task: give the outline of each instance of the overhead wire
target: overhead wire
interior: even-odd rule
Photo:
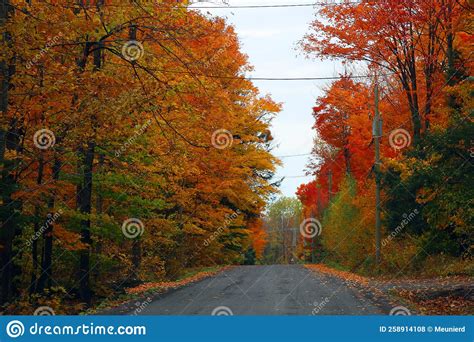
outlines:
[[[350,4],[358,4],[363,3],[360,1],[343,1],[339,2],[331,1],[322,1],[311,3],[286,4],[279,4],[257,5],[227,5],[224,3],[220,6],[192,6],[194,4],[198,3],[202,3],[205,1],[197,1],[190,4],[192,7],[187,7],[191,9],[197,8],[208,9],[238,9],[273,8],[281,8],[302,7],[306,7],[329,6],[334,6]]]

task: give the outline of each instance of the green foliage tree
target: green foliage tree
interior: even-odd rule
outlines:
[[[274,263],[288,263],[293,259],[294,262],[297,257],[294,243],[300,240],[299,227],[302,221],[302,203],[295,197],[282,197],[267,206],[264,224],[268,237],[268,242],[265,249],[264,256],[265,262]],[[296,236],[297,241],[294,240]]]
[[[418,237],[420,256],[427,256],[420,251],[428,251],[432,254],[446,253],[458,257],[467,257],[471,255],[474,242],[474,215],[472,203],[474,196],[474,169],[471,162],[472,156],[469,137],[474,135],[474,126],[472,122],[472,79],[467,79],[449,90],[449,96],[455,99],[455,106],[451,108],[450,122],[447,129],[433,128],[426,136],[421,145],[407,152],[402,159],[396,162],[392,162],[385,175],[388,199],[385,205],[388,212],[386,219],[387,226],[392,232],[399,223],[400,214],[409,212],[418,207],[421,213],[400,235],[409,234]]]
[[[373,261],[373,255],[374,249],[373,242],[375,233],[374,230],[369,228],[373,221],[372,211],[361,211],[357,203],[360,199],[358,198],[356,181],[347,174],[341,184],[340,190],[333,199],[330,205],[326,210],[322,223],[322,232],[321,236],[325,254],[325,261],[332,261],[351,269],[356,270],[360,267]]]

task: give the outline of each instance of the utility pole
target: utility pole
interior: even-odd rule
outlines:
[[[317,204],[316,211],[317,217],[322,217],[322,213],[321,194],[321,189],[319,185],[317,187],[317,201],[316,206]],[[316,235],[312,238],[311,255],[311,260],[313,264],[316,262],[316,257],[315,253],[316,245],[316,236],[318,235]]]
[[[281,224],[280,229],[282,236],[283,244],[282,248],[283,256],[285,262],[288,263],[287,250],[286,231],[284,225],[284,216],[282,215],[280,216],[281,220]]]
[[[380,207],[380,188],[381,184],[380,163],[380,140],[382,133],[382,122],[380,118],[379,107],[379,96],[378,81],[376,76],[375,78],[374,94],[375,100],[375,113],[373,121],[373,134],[375,150],[375,162],[374,167],[376,186],[376,213],[375,217],[376,223],[376,259],[377,269],[380,264],[381,256],[381,230]]]
[[[311,261],[314,265],[315,261],[315,243],[316,235],[315,235],[311,237]],[[316,217],[312,211],[311,212],[311,217],[315,218]],[[319,197],[318,198],[318,203],[319,201]],[[319,196],[319,192],[318,195]]]

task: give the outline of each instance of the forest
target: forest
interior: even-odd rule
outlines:
[[[303,205],[301,217],[319,219],[320,229],[306,240],[298,254],[303,259],[325,261],[362,274],[387,274],[394,278],[407,275],[440,275],[473,274],[474,219],[472,201],[474,196],[472,139],[474,132],[472,121],[473,109],[472,8],[468,2],[452,0],[418,1],[403,0],[370,2],[323,7],[300,43],[301,50],[311,59],[324,58],[342,60],[348,71],[326,88],[323,95],[317,98],[313,111],[316,137],[308,170],[316,179],[299,187],[296,195]],[[376,210],[378,206],[381,220],[380,261],[376,257]],[[358,77],[361,73],[353,73],[354,66],[367,65],[367,78]],[[376,204],[376,183],[380,188],[380,205]],[[375,159],[377,143],[381,160]]]
[[[260,253],[264,243],[260,215],[267,198],[277,190],[270,180],[279,161],[270,154],[272,136],[268,126],[281,107],[242,76],[251,68],[234,31],[223,19],[188,10],[186,4],[170,0],[158,3],[143,1],[5,1],[1,2],[0,22],[3,40],[0,66],[2,78],[0,137],[1,198],[0,202],[1,306],[7,312],[31,314],[35,307],[46,304],[58,313],[77,313],[142,282],[174,280],[193,270],[243,262],[248,249]]]

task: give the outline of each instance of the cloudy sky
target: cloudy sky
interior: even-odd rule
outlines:
[[[226,17],[229,23],[233,25],[240,38],[243,52],[247,54],[251,63],[255,69],[250,76],[275,78],[286,77],[330,77],[337,76],[340,69],[335,61],[306,60],[298,48],[297,43],[308,30],[309,24],[314,17],[315,9],[311,7],[261,8],[228,8],[218,0],[208,0],[214,3],[197,3],[191,7],[215,6],[220,5],[223,9],[199,9],[219,16]],[[270,94],[275,101],[282,103],[283,109],[273,122],[272,133],[278,146],[274,151],[275,156],[285,156],[299,154],[308,154],[311,150],[314,133],[311,128],[314,120],[311,114],[311,109],[322,90],[331,81],[254,81],[259,88],[262,94]],[[311,176],[305,176],[305,167],[308,162],[308,156],[282,158],[283,166],[278,169],[278,177],[287,177],[282,184],[281,189],[282,194],[286,196],[293,196],[298,186],[310,180]],[[229,6],[290,4],[312,3],[311,0],[228,0]]]

